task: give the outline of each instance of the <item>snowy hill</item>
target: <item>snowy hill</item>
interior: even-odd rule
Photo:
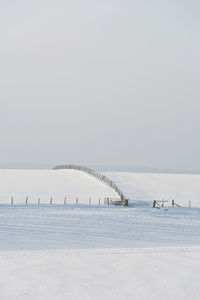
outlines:
[[[107,176],[115,182],[124,193],[127,198],[130,199],[130,203],[136,201],[149,201],[152,203],[153,200],[160,200],[164,198],[171,201],[173,198],[179,204],[184,206],[188,206],[190,200],[193,207],[200,207],[200,174],[180,174],[146,173],[112,172],[105,172],[106,176]]]
[[[0,170],[0,203],[7,204],[11,202],[11,196],[14,200],[14,204],[24,204],[27,196],[29,196],[28,203],[32,204],[36,203],[40,197],[40,204],[49,203],[52,196],[54,204],[63,204],[65,196],[67,203],[75,204],[77,196],[80,203],[88,203],[90,197],[93,204],[97,204],[100,197],[102,204],[105,197],[109,197],[118,198],[119,196],[111,188],[87,174],[76,170]]]
[[[110,197],[117,198],[119,197],[111,188],[87,174],[76,170],[0,170],[0,203],[9,204],[13,195],[14,203],[23,204],[27,196],[29,196],[29,203],[37,203],[39,197],[42,204],[49,203],[51,197],[53,198],[53,202],[57,204],[63,204],[65,196],[68,203],[74,204],[78,196],[80,203],[88,203],[90,197],[93,204],[97,204],[100,198],[102,204],[105,197]],[[113,172],[103,172],[108,178],[114,181],[123,192],[128,199],[130,199],[130,203],[137,201],[148,201],[152,204],[152,200],[158,200],[164,198],[171,201],[173,198],[179,204],[187,207],[190,200],[193,207],[200,207],[200,175],[188,174],[168,174]]]
[[[200,262],[200,208],[174,207],[155,209],[151,208],[152,200],[156,198],[172,198],[186,205],[188,200],[192,201],[193,206],[200,206],[198,199],[200,192],[200,175],[191,175],[105,172],[106,176],[113,180],[131,200],[131,204],[140,201],[150,205],[123,207],[86,205],[90,196],[93,204],[97,204],[99,198],[110,197],[117,197],[116,193],[107,186],[88,174],[74,170],[0,170],[0,259],[1,263],[0,276],[0,299],[5,300],[78,300],[127,300],[132,299],[139,300],[186,300],[190,299],[199,300],[200,291],[199,284]],[[65,196],[71,205],[64,205],[63,201]],[[15,197],[13,202],[19,205],[10,205],[11,196]],[[28,194],[29,198],[28,205],[24,205],[25,199]],[[46,205],[53,196],[53,205]],[[80,204],[74,204],[78,196]],[[35,205],[40,197],[41,205]]]

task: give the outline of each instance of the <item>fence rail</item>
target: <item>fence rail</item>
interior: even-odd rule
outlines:
[[[86,173],[96,178],[102,182],[106,184],[112,188],[120,197],[121,201],[121,204],[124,206],[128,206],[128,199],[126,199],[123,193],[115,183],[107,177],[106,176],[91,169],[83,166],[75,165],[60,165],[55,167],[54,166],[53,170],[64,169],[69,169],[78,170]]]
[[[174,199],[170,200],[166,200],[162,199],[163,200],[154,200],[153,203],[153,208],[157,208],[164,207],[165,203],[167,203],[171,202],[171,206],[174,207],[174,206],[179,207],[181,207],[181,205],[177,203],[176,203]],[[189,200],[189,205],[187,206],[191,207],[191,200]]]

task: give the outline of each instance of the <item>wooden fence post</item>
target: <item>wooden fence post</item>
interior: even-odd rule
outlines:
[[[91,198],[89,198],[89,205],[91,205]]]
[[[189,207],[191,207],[191,201],[189,201]]]
[[[13,195],[11,198],[11,205],[13,205]]]
[[[78,196],[76,199],[76,204],[78,204]]]
[[[40,203],[40,198],[38,198],[38,206]]]
[[[100,204],[100,197],[99,199],[99,206]]]
[[[53,201],[52,196],[50,199],[50,203],[52,206]]]
[[[28,203],[28,197],[27,195],[25,204],[27,205]]]
[[[174,198],[172,201],[172,206],[174,206]]]
[[[66,196],[64,199],[64,205],[66,205]]]

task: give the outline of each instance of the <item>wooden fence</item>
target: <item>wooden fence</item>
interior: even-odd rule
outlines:
[[[153,203],[153,208],[157,208],[164,207],[165,203],[169,203],[170,202],[172,207],[176,206],[177,207],[181,207],[181,205],[177,203],[176,203],[174,199],[170,200],[166,200],[162,199],[163,200],[154,200]],[[191,201],[189,201],[189,205],[187,206],[191,207]]]
[[[72,199],[65,196],[64,198],[63,196],[63,202],[59,201],[58,203],[58,198],[49,197],[49,199],[47,202],[47,198],[42,199],[42,197],[35,199],[31,198],[33,197],[27,196],[25,197],[23,202],[19,201],[19,198],[18,196],[16,202],[14,196],[12,196],[9,203],[12,205],[19,205],[23,204],[28,205],[28,204],[35,205],[59,205],[65,205],[74,204],[79,205],[77,204],[87,205],[85,204],[92,205],[103,205],[107,204],[106,202],[108,198],[103,199],[101,198],[96,198],[88,197],[87,201],[86,202],[86,198],[82,198],[76,197],[72,200]],[[1,203],[4,204],[6,203]]]
[[[75,165],[60,165],[53,168],[54,170],[63,169],[72,169],[81,171],[86,173],[96,178],[102,182],[106,184],[112,188],[120,197],[121,201],[121,205],[124,206],[128,206],[128,199],[126,199],[123,193],[115,183],[107,177],[106,176],[91,169],[83,166]]]

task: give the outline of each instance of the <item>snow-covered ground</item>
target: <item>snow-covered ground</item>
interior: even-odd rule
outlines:
[[[115,249],[109,250],[101,249],[97,250],[67,251],[41,251],[9,252],[0,252],[0,299],[5,300],[71,300],[172,300],[199,300],[200,292],[199,278],[200,270],[200,248],[163,248]]]
[[[149,299],[156,300],[199,300],[200,292],[199,282],[200,266],[200,208],[163,208],[159,210],[148,207],[129,208],[80,205],[13,205],[0,205],[0,300],[7,300],[55,300],[77,300],[128,299],[143,300]]]
[[[138,201],[149,201],[152,203],[153,200],[159,200],[163,199],[169,200],[170,203],[173,198],[180,205],[188,206],[190,200],[193,207],[200,207],[200,174],[178,174],[146,173],[117,172],[105,172],[108,177],[114,181],[131,201],[133,204],[135,200]]]
[[[7,204],[11,202],[11,196],[14,200],[14,203],[19,204],[25,203],[26,196],[29,196],[28,203],[36,204],[39,198],[42,204],[50,202],[51,196],[55,204],[63,204],[66,197],[68,203],[75,204],[77,196],[79,203],[88,203],[90,197],[93,204],[97,204],[100,198],[102,204],[105,197],[117,198],[118,196],[111,188],[87,174],[76,170],[0,170],[0,203]],[[106,176],[114,181],[128,198],[132,204],[139,201],[146,201],[152,204],[153,200],[159,200],[163,199],[171,201],[173,199],[180,205],[188,206],[190,200],[192,207],[200,207],[200,175],[194,174],[165,174],[116,172],[103,172]]]
[[[66,196],[67,203],[75,204],[77,196],[80,203],[89,203],[89,199],[90,197],[93,204],[98,203],[100,197],[102,203],[105,197],[111,197],[115,198],[119,196],[111,188],[97,180],[93,177],[85,173],[75,170],[0,170],[0,203],[6,204],[7,203],[11,203],[11,198],[12,196],[15,204],[20,204],[25,203],[26,198],[28,195],[28,203],[37,203],[39,198],[41,204],[50,203],[51,196],[53,203],[59,204],[63,204]]]
[[[199,180],[199,175],[143,174],[131,173],[118,173],[106,172],[107,176],[115,181],[119,186],[132,201],[130,207],[110,207],[97,204],[99,198],[110,197],[116,197],[115,193],[108,187],[88,175],[78,171],[68,170],[49,171],[13,170],[0,170],[0,300],[67,300],[100,300],[104,299],[127,300],[131,299],[138,300],[200,300],[199,278],[200,270],[200,211],[198,197],[200,189]],[[192,208],[184,207],[165,207],[157,210],[151,207],[153,198],[174,198],[178,203],[183,200],[186,207],[188,199],[192,201]],[[91,196],[93,205],[85,205]],[[48,205],[50,197],[53,197],[53,205]],[[10,205],[11,196],[14,196],[14,205]],[[74,204],[77,196],[80,202],[84,204]],[[23,205],[28,194],[29,204]],[[62,204],[66,195],[67,205]],[[39,197],[42,204],[36,205]]]
[[[149,208],[133,208],[94,206],[78,205],[27,205],[6,206],[1,204],[0,209],[0,250],[35,250],[68,249],[111,248],[123,248],[173,246],[189,246],[200,245],[200,209],[177,208],[161,209],[160,210]]]

